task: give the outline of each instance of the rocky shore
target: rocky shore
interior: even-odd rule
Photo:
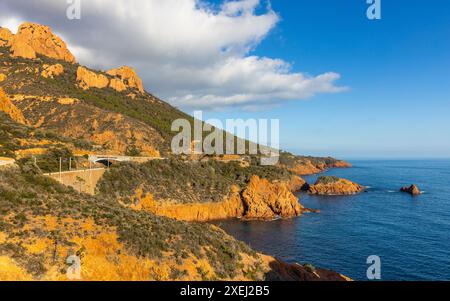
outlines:
[[[346,179],[343,179],[335,177],[325,176],[320,176],[314,185],[309,185],[306,189],[308,193],[318,195],[351,195],[360,193],[364,191],[365,187]]]

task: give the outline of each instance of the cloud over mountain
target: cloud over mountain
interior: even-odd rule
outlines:
[[[22,0],[0,2],[0,25],[9,26],[23,20],[42,23],[50,26],[67,41],[78,61],[91,67],[107,69],[120,65],[133,65],[143,78],[146,88],[179,107],[212,109],[234,106],[248,108],[256,106],[271,105],[287,100],[299,100],[311,97],[319,93],[334,93],[342,91],[346,88],[335,86],[340,74],[331,72],[314,76],[292,71],[291,66],[281,59],[255,56],[252,51],[278,23],[280,18],[269,6],[263,8],[260,0],[227,1],[217,7],[203,0],[113,0],[81,0],[81,20],[67,20],[66,15],[67,1],[41,0],[32,1]]]

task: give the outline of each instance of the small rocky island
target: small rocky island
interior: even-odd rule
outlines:
[[[400,189],[401,192],[408,193],[414,196],[417,196],[421,194],[421,192],[417,185],[412,185],[408,187],[404,187]]]
[[[307,192],[311,194],[320,195],[352,195],[360,193],[364,191],[365,187],[346,179],[344,179],[332,176],[320,176],[314,185],[307,185]]]

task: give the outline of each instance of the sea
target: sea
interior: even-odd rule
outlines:
[[[377,256],[380,260],[380,272],[381,280],[392,281],[403,281],[450,280],[450,160],[360,160],[351,162],[354,168],[346,169],[332,169],[325,174],[349,179],[367,187],[366,192],[352,196],[314,196],[303,193],[298,194],[300,202],[306,207],[320,210],[320,213],[310,213],[294,219],[267,222],[234,220],[222,221],[217,224],[234,237],[247,243],[254,249],[292,263],[309,263],[317,267],[334,270],[355,280],[368,281],[367,270],[373,268],[373,261],[368,261],[369,256]],[[415,197],[399,191],[401,187],[416,184],[424,193]],[[304,177],[310,183],[314,183],[319,175]]]

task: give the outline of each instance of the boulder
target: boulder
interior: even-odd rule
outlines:
[[[87,69],[87,68],[80,66],[77,70],[77,78],[76,78],[79,87],[85,90],[87,90],[91,88],[97,88],[101,89],[107,87],[109,83],[109,80],[105,75],[96,73]]]
[[[412,185],[408,187],[404,187],[400,189],[401,192],[408,193],[414,196],[420,195],[421,193],[420,189],[416,185]]]
[[[49,78],[53,79],[56,76],[58,76],[64,73],[64,69],[62,65],[61,64],[49,65],[45,64],[44,66],[43,64],[43,71],[41,72],[41,76],[43,76],[45,78]]]

